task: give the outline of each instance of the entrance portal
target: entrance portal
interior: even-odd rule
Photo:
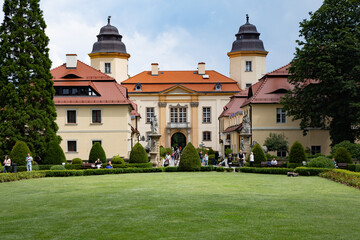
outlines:
[[[180,132],[176,132],[178,133],[173,134],[171,138],[171,147],[177,147],[181,146],[181,147],[183,150],[186,145],[186,139],[185,135]]]

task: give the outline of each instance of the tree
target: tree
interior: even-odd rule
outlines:
[[[105,152],[102,147],[100,143],[99,142],[95,142],[92,147],[89,154],[89,163],[95,163],[95,161],[99,158],[104,164],[107,161]]]
[[[198,171],[201,169],[201,165],[200,158],[195,148],[190,141],[185,147],[182,152],[181,159],[179,165],[179,171]]]
[[[12,163],[16,163],[18,165],[26,165],[26,161],[25,160],[27,156],[30,151],[26,143],[22,141],[17,141],[15,145],[13,147],[9,156],[12,161]]]
[[[289,82],[294,85],[294,89],[289,92],[281,102],[288,115],[292,116],[294,120],[301,120],[300,126],[305,135],[310,127],[329,129],[333,146],[344,140],[354,141],[360,136],[360,128],[356,127],[360,125],[360,7],[359,0],[324,0],[323,5],[314,13],[310,13],[310,20],[303,20],[300,24],[300,36],[303,40],[297,40],[298,47],[289,69]]]
[[[301,164],[304,160],[306,163],[306,155],[305,150],[301,143],[297,141],[291,146],[289,155],[288,160],[289,158],[289,163],[296,163]]]
[[[267,147],[268,151],[284,151],[288,152],[289,146],[288,142],[284,134],[269,133],[269,137],[266,138],[264,145],[265,146]]]
[[[0,115],[0,147],[4,152],[8,152],[18,139],[26,142],[34,155],[44,157],[47,146],[50,141],[60,142],[60,138],[56,136],[56,132],[59,128],[55,122],[56,116],[55,105],[53,99],[55,92],[53,86],[52,77],[50,72],[51,62],[49,58],[49,53],[48,44],[49,40],[45,33],[46,26],[39,5],[39,0],[5,0],[3,5],[4,19],[0,29]]]
[[[136,143],[134,147],[132,149],[130,153],[129,163],[145,163],[149,162],[148,156],[144,148],[140,143]]]
[[[53,165],[60,165],[65,162],[66,164],[66,158],[64,152],[58,143],[59,142],[53,141],[49,143],[44,159],[44,163],[46,164]]]
[[[347,163],[351,164],[352,163],[352,159],[350,154],[347,149],[343,147],[339,147],[336,151],[334,155],[334,158],[337,163]]]
[[[333,153],[334,155],[338,148],[343,147],[347,149],[351,156],[357,159],[360,159],[360,144],[354,143],[350,143],[350,141],[343,141],[339,143],[332,147],[331,151],[332,155]]]
[[[262,148],[259,144],[257,144],[252,148],[251,152],[253,152],[254,158],[254,162],[255,166],[260,166],[261,164],[261,162],[263,162],[267,161],[267,159],[264,152]],[[249,154],[248,157],[250,156]]]

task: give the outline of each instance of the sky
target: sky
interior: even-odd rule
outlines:
[[[103,0],[99,1],[91,0],[41,0],[40,5],[47,25],[46,33],[50,39],[49,47],[53,68],[65,63],[67,53],[75,53],[81,61],[90,64],[90,59],[88,55],[92,50],[93,43],[97,41],[96,35],[98,35],[101,27],[106,25],[108,16],[111,16],[111,25],[117,27],[128,52],[131,56],[129,60],[129,75],[133,76],[143,71],[151,71],[151,63],[159,63],[160,70],[196,70],[198,62],[206,62],[206,70],[215,70],[229,77],[229,59],[227,54],[231,49],[235,36],[240,26],[246,23],[246,14],[249,14],[249,22],[255,25],[264,44],[265,50],[269,52],[267,56],[267,72],[272,71],[289,63],[293,57],[299,36],[299,23],[304,19],[309,19],[309,12],[315,12],[322,4],[323,0],[221,0]],[[0,14],[1,24],[3,21],[3,13],[1,10]],[[1,7],[5,0],[0,0]]]

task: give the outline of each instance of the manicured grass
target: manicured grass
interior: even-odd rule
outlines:
[[[359,239],[360,215],[360,191],[319,177],[300,177],[292,178],[281,175],[271,175],[239,173],[200,172],[194,173],[154,173],[110,175],[79,177],[33,179],[0,184],[0,201],[3,205],[0,209],[0,239],[153,239]]]

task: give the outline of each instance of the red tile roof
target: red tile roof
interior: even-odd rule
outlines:
[[[240,124],[231,126],[227,128],[222,132],[226,133],[236,131],[240,131],[242,128],[242,123]]]
[[[230,116],[231,115],[237,112],[242,112],[241,105],[242,107],[243,103],[247,100],[245,97],[236,97],[232,96],[230,101],[226,104],[223,111],[219,117],[219,118],[224,117]]]
[[[209,75],[209,78],[203,78],[204,75],[199,75],[197,71],[159,71],[159,75],[155,76],[151,76],[151,71],[145,71],[138,74],[131,78],[126,80],[121,83],[123,86],[127,87],[128,91],[132,93],[159,93],[167,90],[177,85],[180,85],[192,91],[199,92],[237,92],[242,90],[237,86],[237,82],[213,70],[205,71],[205,75]],[[215,91],[215,85],[218,81],[221,85],[221,91]],[[141,83],[141,91],[135,91],[135,86],[137,83]]]

